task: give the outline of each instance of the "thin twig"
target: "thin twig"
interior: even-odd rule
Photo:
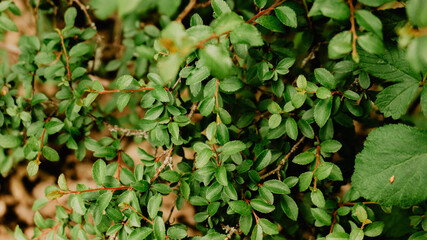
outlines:
[[[123,128],[116,125],[113,125],[105,121],[102,121],[102,124],[106,126],[110,132],[120,132],[125,136],[141,136],[146,137],[148,136],[148,132],[144,130],[134,129]],[[87,115],[95,121],[99,120],[98,119],[98,118],[93,115],[89,113]]]
[[[146,221],[152,225],[154,225],[153,221],[149,220],[148,218],[144,216],[140,213],[134,208],[130,205],[126,203],[123,203],[123,205],[124,205],[128,208],[129,208],[139,215],[142,219]]]
[[[150,184],[154,182],[158,177],[159,175],[163,170],[166,166],[170,164],[170,161],[172,161],[172,155],[171,157],[174,147],[172,147],[169,151],[168,156],[166,156],[166,157],[162,164],[157,170],[155,174],[152,178],[150,182]]]
[[[185,8],[179,15],[175,21],[177,21],[177,22],[181,23],[184,18],[190,13],[192,9],[196,6],[197,0],[190,0],[188,4]]]
[[[319,50],[320,46],[320,43],[318,44],[312,48],[312,49],[308,55],[302,60],[301,64],[301,68],[304,68],[309,61],[315,58],[315,52]]]
[[[260,179],[264,179],[271,175],[276,174],[274,173],[279,173],[280,169],[284,166],[286,162],[289,158],[293,152],[295,152],[300,144],[304,141],[305,137],[304,135],[303,137],[299,139],[299,140],[291,149],[287,154],[281,161],[277,167],[271,171],[261,176]]]
[[[352,54],[353,58],[357,58],[358,54],[357,55],[356,45],[356,41],[358,38],[356,31],[355,22],[355,18],[354,13],[355,11],[352,0],[348,0],[349,5],[350,9],[350,17],[351,27],[350,31],[353,35],[352,46]]]
[[[203,3],[199,3],[194,6],[194,8],[203,8],[207,7],[211,4],[211,0],[209,0]]]
[[[195,103],[194,103],[191,108],[190,112],[187,116],[190,120],[190,122],[197,108],[197,105],[199,104]]]
[[[253,22],[253,21],[262,16],[266,15],[273,10],[278,6],[282,4],[282,3],[286,1],[287,0],[276,0],[276,2],[270,7],[259,12],[253,17],[247,21],[245,22],[249,23]]]
[[[65,45],[64,38],[60,30],[59,29],[55,29],[59,35],[61,39],[61,43],[64,53],[66,60],[66,67],[68,75],[69,85],[70,83],[70,88],[73,89],[72,84],[71,70],[70,69],[69,56],[66,49]]]
[[[115,191],[118,190],[131,189],[133,190],[135,188],[128,186],[122,186],[118,187],[104,187],[91,189],[75,191],[70,190],[66,191],[59,191],[59,194],[63,195],[72,194],[78,194],[82,193],[98,191],[107,190]]]

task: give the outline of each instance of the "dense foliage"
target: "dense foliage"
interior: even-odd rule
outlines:
[[[78,160],[93,160],[93,178],[97,185],[94,189],[80,183],[75,190],[67,188],[67,175],[59,174],[57,185],[46,187],[46,198],[38,199],[33,206],[36,227],[33,238],[62,239],[182,239],[188,237],[187,226],[169,219],[170,213],[160,211],[164,195],[174,196],[176,209],[181,209],[186,200],[196,209],[195,220],[201,235],[192,239],[367,239],[427,239],[427,170],[427,2],[423,0],[396,1],[392,0],[214,0],[210,1],[182,0],[30,0],[37,23],[37,36],[21,36],[19,43],[20,55],[17,64],[10,65],[4,51],[0,72],[0,171],[3,176],[11,175],[16,164],[27,164],[28,176],[35,176],[42,166],[64,160],[70,149]],[[13,1],[1,1],[0,6],[1,35],[18,30],[10,16],[21,14]],[[121,146],[124,138],[139,144],[147,140],[156,151],[138,148],[138,159],[132,159]],[[55,219],[46,219],[38,212],[48,201],[67,197],[67,206],[57,205]],[[113,42],[113,54],[105,57],[106,41]],[[15,230],[15,239],[27,239],[18,225]],[[373,128],[362,147],[360,136]]]

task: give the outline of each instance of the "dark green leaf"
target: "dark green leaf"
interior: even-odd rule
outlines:
[[[287,6],[281,6],[275,8],[275,12],[278,19],[285,25],[290,27],[295,28],[297,27],[297,17],[295,11],[291,8]]]
[[[237,213],[244,216],[250,216],[252,213],[252,207],[246,203],[246,202],[242,200],[237,200],[239,201],[231,201],[228,203],[231,208]]]
[[[352,184],[359,193],[364,197],[370,200],[379,202],[387,206],[397,205],[398,206],[409,206],[427,200],[427,192],[422,190],[427,181],[424,172],[427,153],[427,132],[425,131],[400,124],[398,125],[388,125],[377,129],[371,132],[365,142],[363,151],[356,156],[355,171],[352,180]],[[398,153],[395,149],[399,149]],[[381,189],[380,193],[377,189]]]

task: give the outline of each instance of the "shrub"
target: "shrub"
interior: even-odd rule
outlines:
[[[3,176],[10,175],[17,164],[27,164],[28,176],[35,176],[40,168],[56,161],[64,162],[69,149],[77,159],[93,161],[92,174],[97,187],[92,188],[80,183],[74,190],[67,187],[67,175],[58,172],[57,186],[46,187],[46,198],[38,199],[33,206],[36,227],[33,238],[62,239],[188,239],[187,225],[169,220],[170,213],[160,211],[164,195],[176,198],[174,208],[180,210],[187,201],[196,209],[194,219],[201,235],[192,239],[296,239],[361,239],[365,237],[381,239],[427,239],[426,199],[427,170],[427,87],[425,83],[427,70],[427,3],[422,0],[395,1],[391,0],[253,0],[214,0],[210,1],[152,0],[30,1],[37,23],[38,35],[19,37],[19,61],[12,65],[3,57],[0,72],[1,95],[0,100],[0,170]],[[19,30],[10,17],[21,13],[12,1],[1,1],[0,27],[3,33]],[[56,205],[56,218],[45,218],[38,212],[48,201],[66,197],[68,206]],[[130,157],[122,143],[124,139],[137,143],[148,142],[156,152],[138,147],[138,156]],[[14,236],[18,239],[27,239],[18,225]],[[369,130],[364,146],[360,144]],[[108,45],[114,52],[107,54]]]

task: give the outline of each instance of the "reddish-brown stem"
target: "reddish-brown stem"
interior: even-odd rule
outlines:
[[[271,175],[275,173],[279,173],[280,169],[284,166],[287,160],[288,160],[292,153],[296,151],[298,147],[303,141],[305,139],[304,135],[292,148],[287,154],[281,161],[277,167],[271,171],[265,174],[260,177],[261,180],[266,178]]]
[[[199,3],[194,6],[194,8],[203,8],[207,7],[211,4],[211,0],[209,0],[203,3]]]
[[[215,160],[216,158],[217,166],[220,166],[221,165],[219,160],[219,156],[218,152],[217,152],[215,147],[212,145],[212,149],[215,153],[216,155],[214,156]]]
[[[220,34],[213,34],[208,38],[202,40],[198,42],[198,44],[194,47],[199,48],[203,48],[205,44],[211,40],[215,39],[219,39],[220,37],[224,35],[227,35],[232,32],[231,31],[228,31],[224,32]]]
[[[122,160],[121,155],[121,151],[118,151],[118,157],[117,164],[118,162],[117,174],[116,179],[120,181],[120,175],[122,167],[121,164]]]
[[[197,0],[190,0],[188,4],[184,9],[179,15],[175,21],[179,22],[180,24],[184,18],[190,13],[192,9],[196,6]]]
[[[77,194],[81,193],[90,192],[106,190],[116,191],[117,190],[131,189],[133,190],[135,188],[128,186],[121,186],[119,187],[106,187],[90,189],[77,191],[71,191],[73,190],[65,191],[60,191],[59,193],[63,195],[70,194]]]
[[[128,208],[132,210],[136,213],[144,220],[152,225],[154,225],[153,221],[149,220],[148,218],[144,216],[140,213],[134,208],[128,204],[127,203],[123,203],[123,205],[124,205]]]
[[[276,7],[280,5],[287,0],[276,0],[276,2],[270,7],[261,11],[260,11],[253,17],[247,21],[246,22],[246,23],[250,23],[257,19],[258,18],[267,14],[271,11],[275,9]]]
[[[112,90],[108,90],[100,91],[93,89],[88,91],[90,92],[94,92],[100,94],[100,95],[105,94],[118,93],[116,92],[132,93],[142,91],[149,91],[154,90],[154,88],[150,88],[142,87],[141,88],[132,90],[117,90],[119,89]],[[166,88],[164,89],[168,90],[170,89]]]
[[[41,239],[47,235],[47,234],[53,230],[56,231],[57,229],[61,224],[62,223],[59,222],[58,221],[56,225],[52,227],[47,229],[44,231],[37,237],[31,240],[37,240]]]
[[[40,140],[40,146],[37,157],[35,161],[38,166],[41,162],[40,159],[42,151],[42,149],[44,145],[43,143],[46,131],[46,128],[44,128],[41,136],[39,140]],[[46,123],[50,121],[51,117],[48,117],[45,122],[46,122]]]
[[[358,203],[361,203],[365,205],[368,204],[380,204],[376,202],[356,202],[356,203],[352,202],[347,202],[349,203],[339,203],[340,208],[342,206],[352,206],[357,204]]]
[[[61,39],[61,43],[64,53],[66,60],[66,67],[68,75],[68,77],[71,90],[72,88],[72,80],[70,67],[69,60],[69,56],[67,52],[64,40],[64,38],[60,30],[58,29],[56,29]]]
[[[328,233],[332,233],[334,226],[336,222],[337,212],[337,210],[335,210],[333,214],[333,218],[332,223],[330,228],[330,232]]]
[[[151,183],[152,183],[156,180],[163,169],[168,165],[170,160],[171,160],[171,157],[174,147],[173,145],[172,148],[169,150],[168,155],[165,159],[162,164],[157,170],[155,174],[152,178],[150,182]]]
[[[350,32],[351,32],[353,36],[352,45],[352,56],[357,56],[356,43],[356,41],[358,37],[356,32],[355,21],[354,13],[355,11],[352,0],[348,0],[349,5],[350,9],[350,17],[351,27]]]
[[[320,141],[318,137],[316,136],[318,144],[316,148],[316,164],[315,168],[312,173],[314,174],[318,168],[319,164],[321,164],[320,159],[320,149],[321,151]],[[316,190],[317,188],[317,177],[314,177],[314,184],[313,189]]]

